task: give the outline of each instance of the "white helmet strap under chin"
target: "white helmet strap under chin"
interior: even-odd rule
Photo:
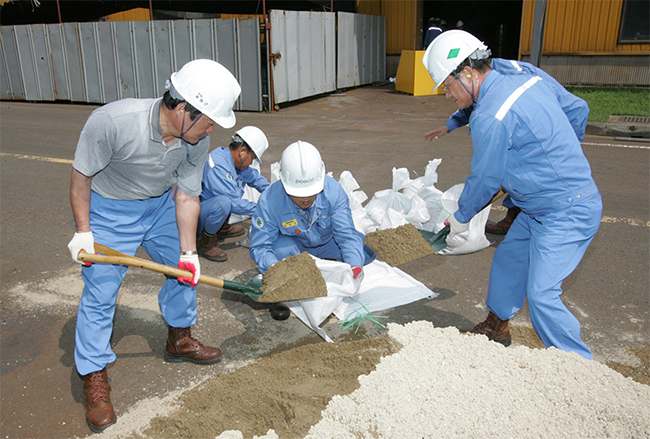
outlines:
[[[472,91],[469,91],[465,85],[462,82],[458,73],[454,72],[454,75],[460,84],[471,97],[472,99],[472,103],[476,105],[476,101],[474,93],[474,83],[472,80]],[[470,65],[472,64],[470,59]]]
[[[190,155],[189,148],[189,144],[184,138],[184,134],[186,134],[198,121],[202,116],[202,112],[193,122],[188,129],[184,131],[184,124],[185,118],[183,114],[183,116],[180,137],[181,140],[185,146],[186,152],[186,160],[194,167],[196,167],[196,164],[191,160]],[[184,108],[184,112],[187,111]]]

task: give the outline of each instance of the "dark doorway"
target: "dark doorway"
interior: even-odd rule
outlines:
[[[497,1],[475,0],[423,0],[423,29],[422,36],[427,30],[429,18],[436,17],[446,21],[446,30],[455,29],[459,19],[464,23],[463,29],[471,33],[481,40],[485,42],[492,51],[493,57],[512,59],[518,59],[523,0],[503,0]]]

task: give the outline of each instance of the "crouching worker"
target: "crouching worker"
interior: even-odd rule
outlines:
[[[242,226],[228,224],[230,214],[251,215],[255,212],[256,203],[242,198],[247,184],[262,193],[269,185],[269,181],[250,165],[256,160],[261,164],[261,158],[269,145],[267,138],[259,128],[252,126],[247,126],[237,131],[233,137],[229,148],[218,147],[209,154],[204,168],[202,184],[203,188],[200,198],[201,202],[198,230],[200,234],[197,246],[199,255],[211,261],[223,262],[228,259],[226,252],[218,244],[227,238],[241,236],[246,232]]]
[[[158,304],[169,331],[163,358],[169,362],[189,361],[198,364],[213,364],[221,360],[221,349],[203,345],[191,335],[190,328],[197,322],[196,285],[201,273],[196,247],[196,228],[200,206],[202,166],[206,159],[215,122],[228,129],[236,123],[232,108],[241,90],[235,78],[226,68],[214,61],[199,59],[188,63],[172,75],[162,99],[126,99],[110,103],[95,110],[89,117],[80,135],[71,172],[70,198],[77,231],[68,246],[74,262],[81,250],[94,254],[96,241],[133,257],[140,245],[156,263],[175,266],[193,273],[192,278],[166,278],[158,295]],[[78,308],[74,357],[77,370],[84,379],[87,424],[93,432],[99,433],[117,421],[111,400],[106,366],[117,359],[110,342],[118,292],[127,270],[125,265],[95,264],[84,263],[81,271],[85,285]],[[171,192],[174,184],[177,188],[174,200]]]
[[[364,235],[355,229],[352,217],[347,194],[338,182],[325,174],[325,166],[318,151],[312,144],[302,141],[298,141],[285,148],[280,163],[280,180],[271,185],[261,196],[252,219],[253,226],[251,236],[250,256],[258,264],[260,273],[264,273],[275,263],[289,256],[297,255],[305,251],[316,257],[344,262],[351,265],[354,279],[360,284],[363,274],[362,267],[373,261],[377,254],[364,244]],[[285,305],[277,304],[270,309],[273,319],[284,320],[291,315]]]

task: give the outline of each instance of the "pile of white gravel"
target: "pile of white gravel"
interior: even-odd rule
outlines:
[[[650,438],[650,387],[626,378],[602,364],[557,349],[535,350],[522,346],[504,347],[483,337],[461,334],[454,328],[434,328],[430,322],[419,321],[405,325],[389,324],[389,334],[404,347],[399,352],[382,359],[373,373],[359,377],[360,388],[348,396],[335,396],[322,413],[322,420],[311,428],[305,439],[338,438],[473,438],[482,437],[505,438]],[[241,432],[229,431],[219,435],[220,439],[242,438]],[[263,439],[278,438],[271,429]]]

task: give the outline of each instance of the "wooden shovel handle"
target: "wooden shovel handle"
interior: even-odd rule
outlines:
[[[486,207],[491,204],[493,203],[508,193],[502,189],[504,188],[499,188],[499,189],[495,195],[492,198],[486,205]]]
[[[78,259],[82,261],[131,266],[141,268],[175,277],[193,277],[192,272],[157,263],[147,260],[123,254],[100,244],[95,243],[95,248],[98,252],[105,253],[105,255],[95,255],[87,253],[83,250],[79,252]],[[221,288],[224,288],[224,280],[205,275],[201,275],[198,282]]]

